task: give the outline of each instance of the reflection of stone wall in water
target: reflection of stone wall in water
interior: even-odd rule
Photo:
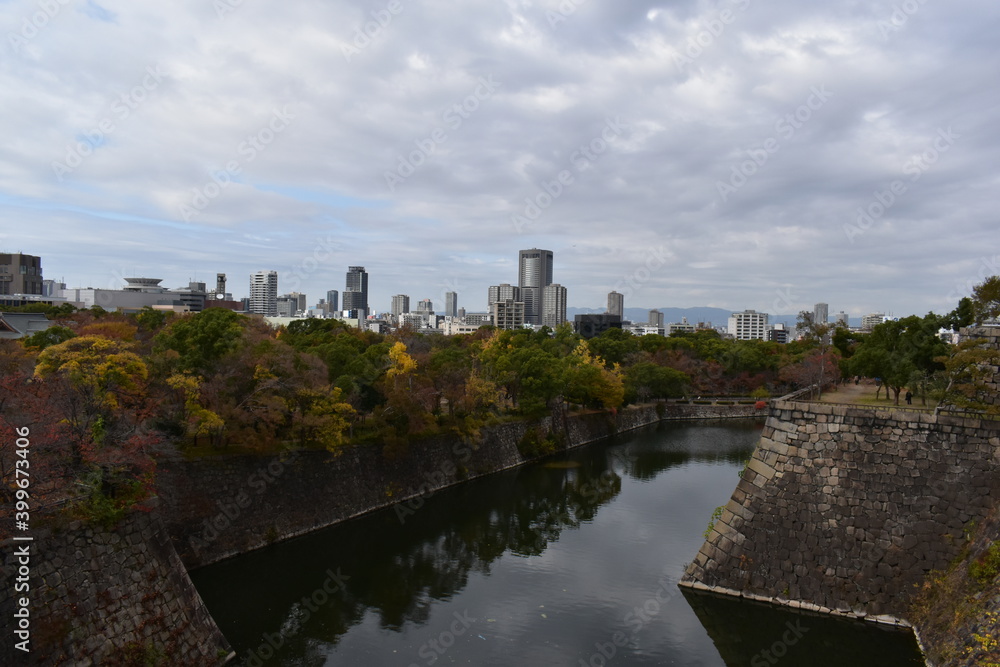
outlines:
[[[779,664],[819,667],[842,667],[846,665],[885,665],[922,667],[925,663],[911,631],[799,611],[757,602],[682,588],[684,596],[712,640],[725,664],[732,667],[750,665],[754,667]]]

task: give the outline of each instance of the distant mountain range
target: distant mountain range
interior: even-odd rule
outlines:
[[[737,311],[710,307],[672,308],[656,308],[663,313],[665,323],[680,323],[685,316],[688,322],[694,324],[701,322],[711,323],[713,327],[726,327],[731,314]],[[637,308],[625,308],[625,318],[636,323],[648,322],[649,309]],[[775,315],[769,314],[769,324],[783,323],[787,326],[794,326],[797,321],[797,314]],[[576,314],[595,313],[602,313],[604,309],[595,309],[567,307],[567,317],[571,322]],[[850,326],[860,326],[860,318],[850,318]]]

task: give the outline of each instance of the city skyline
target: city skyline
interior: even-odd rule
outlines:
[[[442,303],[446,292],[457,292],[467,309],[480,310],[488,286],[515,279],[517,250],[534,246],[554,251],[572,307],[603,308],[607,293],[618,290],[632,307],[703,306],[797,313],[821,300],[851,314],[947,312],[983,278],[1000,272],[992,198],[1000,152],[993,116],[1000,92],[991,84],[998,65],[990,27],[1000,18],[1000,6],[980,0],[895,6],[892,2],[803,4],[734,2],[534,3],[399,3],[392,14],[380,3],[155,3],[140,0],[112,6],[52,4],[54,16],[25,1],[0,4],[7,58],[0,60],[9,142],[0,163],[0,250],[45,257],[45,275],[73,287],[118,288],[126,278],[153,274],[173,289],[226,272],[235,297],[262,266],[281,275],[280,290],[317,296],[342,287],[343,268],[361,263],[373,277],[369,306],[382,311],[399,290]]]

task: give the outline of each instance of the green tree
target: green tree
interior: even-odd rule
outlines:
[[[212,371],[224,356],[234,351],[240,344],[247,318],[237,313],[221,308],[211,308],[191,316],[178,319],[155,337],[156,349],[174,360],[171,366],[181,371],[193,371],[204,375]]]
[[[642,361],[634,364],[624,371],[625,397],[626,402],[644,401],[649,399],[678,397],[684,395],[689,379],[687,375],[671,368],[664,367],[648,361]]]
[[[949,346],[937,336],[943,319],[931,312],[923,318],[912,316],[896,321],[888,321],[874,327],[872,331],[858,346],[853,356],[846,365],[851,374],[881,378],[886,387],[894,393],[895,405],[899,405],[899,394],[917,371],[931,373],[944,368],[938,358],[944,356]]]
[[[76,336],[72,329],[64,326],[55,325],[43,330],[37,332],[21,340],[21,342],[26,348],[34,350],[43,350],[50,346],[59,344]]]
[[[972,301],[973,319],[975,324],[981,325],[985,322],[1000,319],[1000,276],[993,275],[987,278],[981,283],[973,288]]]

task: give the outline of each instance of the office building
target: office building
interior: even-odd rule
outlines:
[[[789,342],[791,335],[791,331],[782,323],[776,323],[768,328],[767,337],[768,341],[786,344]]]
[[[660,311],[656,309],[649,310],[648,323],[651,327],[655,327],[660,329],[664,329],[664,314]]]
[[[347,317],[364,321],[368,316],[369,311],[368,298],[368,275],[363,266],[350,266],[346,275],[345,288],[343,296],[343,308]]]
[[[259,271],[251,275],[249,313],[272,317],[277,316],[278,276],[277,271]]]
[[[543,288],[542,311],[542,316],[541,325],[554,329],[566,322],[567,298],[567,288],[559,284],[553,283]]]
[[[421,299],[418,303],[416,312],[422,314],[428,315],[432,315],[434,311],[432,300],[428,299]]]
[[[553,251],[534,249],[519,251],[519,285],[524,306],[525,323],[536,324],[541,324],[542,290],[553,282]]]
[[[410,312],[410,299],[408,295],[400,294],[392,296],[392,301],[390,313],[398,321],[399,317],[404,314]]]
[[[886,317],[884,313],[871,313],[861,318],[861,327],[863,331],[869,332],[876,326],[886,321]]]
[[[696,331],[696,326],[688,322],[687,317],[682,317],[681,323],[670,323],[665,326],[665,331],[668,336],[674,333],[691,333]]]
[[[579,314],[574,317],[574,331],[585,339],[589,339],[597,336],[611,328],[622,329],[622,321],[621,317],[607,313],[596,314],[592,313],[590,314]]]
[[[521,301],[521,291],[519,287],[507,283],[503,283],[495,286],[490,286],[488,292],[488,306],[490,307],[498,301]]]
[[[445,293],[445,300],[444,313],[445,317],[450,317],[454,318],[457,317],[458,309],[457,292],[450,291]]]
[[[623,318],[624,316],[624,295],[617,292],[617,291],[613,291],[608,294],[607,305],[607,313]]]
[[[492,321],[497,328],[504,329],[516,329],[523,328],[525,322],[525,313],[526,307],[524,302],[506,300],[494,302],[491,307]]]
[[[339,309],[339,294],[338,290],[329,290],[327,293],[326,302],[330,313],[336,313]]]
[[[0,295],[43,295],[43,279],[41,261],[40,257],[18,253],[0,253]]]
[[[849,317],[847,313],[841,311],[836,313],[834,317],[834,322],[837,327],[849,328]]]
[[[814,324],[820,325],[828,323],[829,319],[829,306],[825,303],[818,303],[814,305],[813,320]]]
[[[754,310],[748,310],[738,313],[733,313],[730,317],[728,323],[728,333],[738,340],[766,340],[768,327],[768,315],[765,313],[759,313]]]

